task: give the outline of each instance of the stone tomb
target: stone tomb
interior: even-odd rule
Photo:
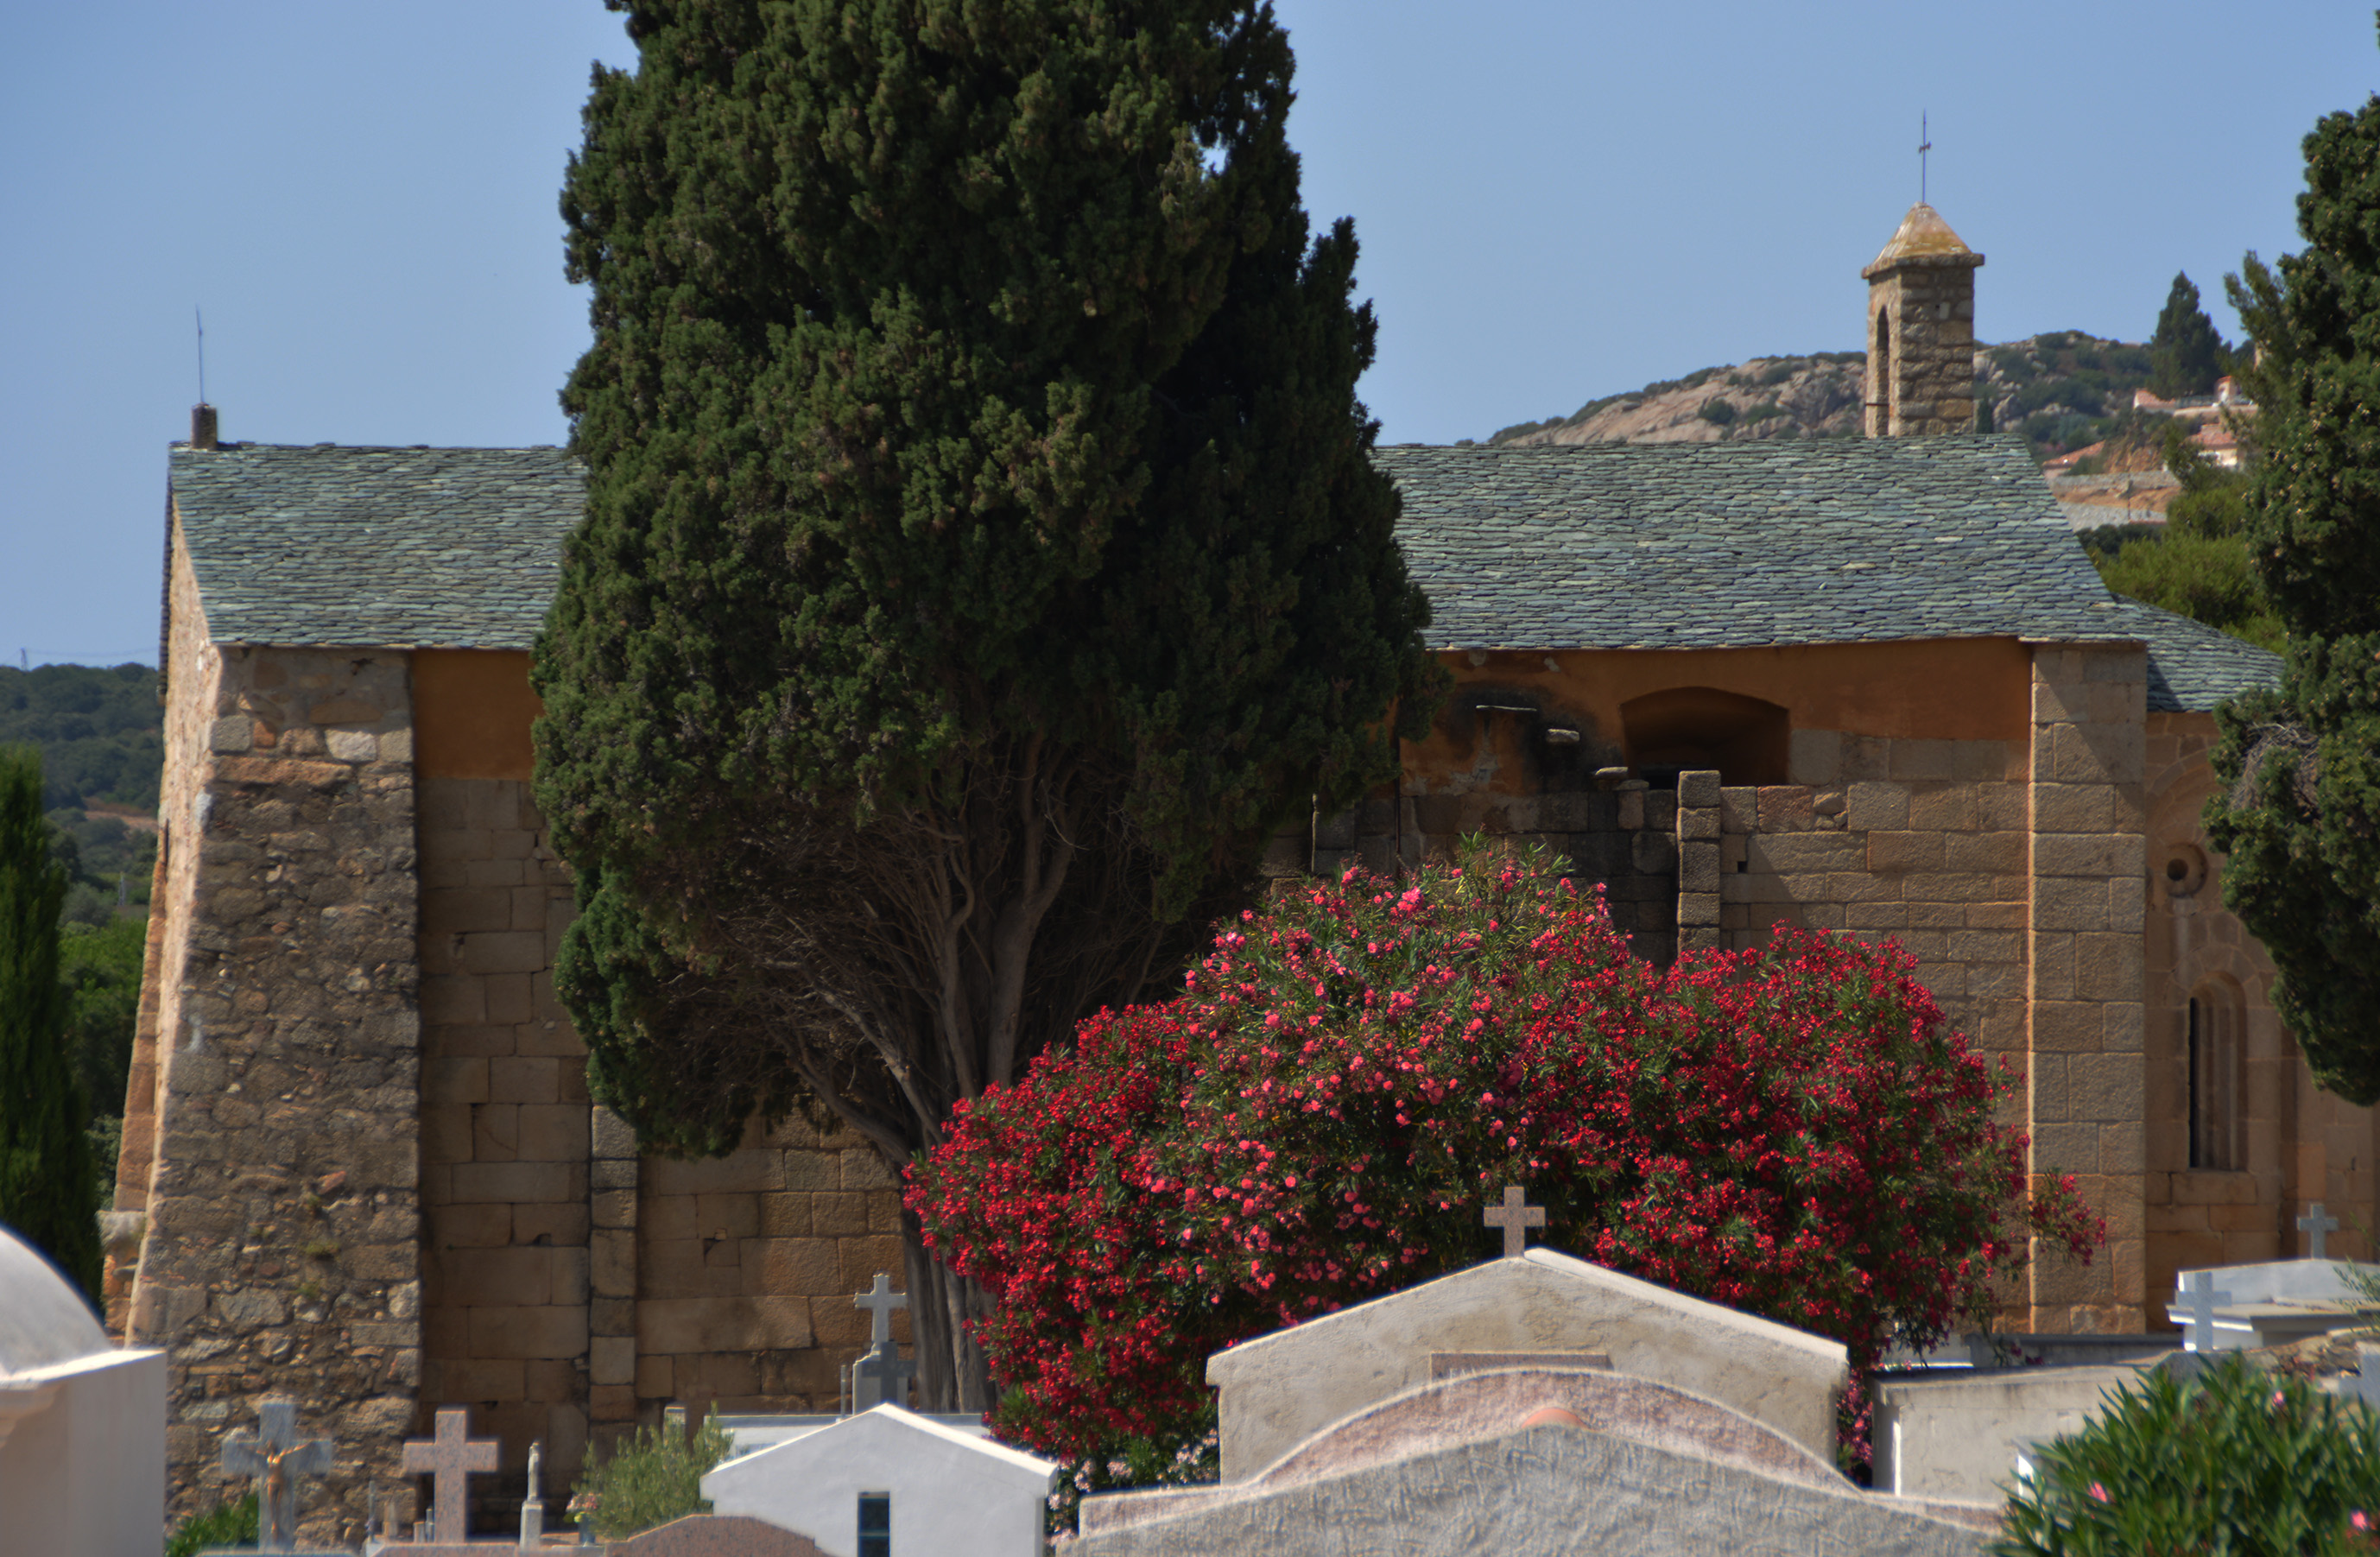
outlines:
[[[2140,1377],[2142,1367],[2114,1365],[1998,1370],[1884,1381],[1877,1384],[1872,1430],[1874,1480],[1877,1490],[1911,1497],[1999,1502],[2015,1478],[2018,1456],[2033,1446],[2079,1430],[2100,1414],[2109,1395]]]
[[[1517,1368],[1469,1373],[1421,1385],[1359,1409],[1255,1474],[1217,1486],[1099,1495],[1082,1504],[1080,1557],[1187,1557],[1262,1551],[1285,1557],[1391,1551],[1412,1557],[1489,1551],[1520,1554],[1633,1552],[1705,1556],[1716,1547],[1973,1557],[1997,1511],[1925,1505],[1861,1492],[1808,1447],[1719,1403],[1656,1381],[1587,1369]]]
[[[859,1536],[863,1527],[888,1528],[892,1557],[1038,1557],[1043,1549],[1046,1501],[1056,1464],[939,1424],[889,1403],[795,1439],[723,1463],[701,1478],[701,1491],[717,1514],[751,1516],[808,1538],[831,1557],[862,1557]]]
[[[0,1552],[72,1553],[74,1557],[156,1557],[165,1497],[166,1362],[162,1351],[115,1348],[79,1294],[39,1252],[0,1226]]]
[[[1480,1353],[1561,1354],[1593,1354],[1620,1372],[1665,1383],[1721,1403],[1821,1456],[1832,1455],[1837,1399],[1848,1378],[1847,1352],[1840,1344],[1669,1290],[1553,1250],[1538,1248],[1480,1265],[1243,1344],[1209,1357],[1207,1381],[1220,1389],[1222,1480],[1247,1480],[1311,1436],[1374,1404],[1431,1381],[1434,1357]]]

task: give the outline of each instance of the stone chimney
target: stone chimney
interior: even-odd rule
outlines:
[[[1869,438],[1968,432],[1974,431],[1973,274],[1985,258],[1969,249],[1929,204],[1913,205],[1886,249],[1861,274],[1869,282],[1864,432]]]
[[[202,402],[192,407],[189,446],[195,450],[213,451],[218,447],[218,417],[216,407]]]

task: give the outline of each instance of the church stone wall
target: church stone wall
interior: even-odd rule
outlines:
[[[118,1206],[145,1212],[145,1228],[122,1316],[131,1342],[167,1349],[169,1513],[186,1514],[232,1490],[217,1466],[222,1439],[273,1392],[298,1396],[304,1428],[336,1439],[338,1466],[307,1499],[306,1539],[353,1541],[362,1530],[367,1467],[394,1463],[419,1381],[416,968],[411,723],[406,656],[373,651],[284,651],[205,643],[184,567],[176,564],[169,601],[169,675],[174,677],[161,914],[145,1005],[151,1016],[127,1105],[152,1150],[126,1178]]]
[[[2217,784],[2208,760],[2217,736],[2212,714],[2157,712],[2145,717],[2147,904],[2144,999],[2147,1040],[2145,1215],[2147,1289],[2153,1304],[2161,1304],[2181,1269],[2298,1257],[2310,1247],[2295,1222],[2319,1201],[2341,1222],[2327,1249],[2342,1258],[2371,1259],[2376,1137],[2374,1113],[2319,1091],[2269,1003],[2274,969],[2263,949],[2221,903],[2222,857],[2208,845],[2200,818]],[[2224,1010],[2216,1020],[2236,1025],[2232,1097],[2202,1097],[2200,1106],[2220,1111],[2232,1131],[2238,1153],[2228,1162],[2192,1164],[2188,1005],[2194,995]]]

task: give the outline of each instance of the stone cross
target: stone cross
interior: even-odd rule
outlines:
[[[891,1313],[908,1307],[908,1295],[891,1292],[889,1285],[889,1276],[880,1271],[875,1275],[870,1291],[856,1295],[855,1306],[871,1311],[870,1343],[872,1346],[881,1346],[891,1340]]]
[[[875,1345],[858,1360],[854,1368],[854,1410],[860,1413],[884,1402],[905,1406],[908,1399],[908,1382],[918,1371],[915,1360],[902,1357],[895,1344],[889,1337]]]
[[[2231,1301],[2231,1293],[2214,1289],[2212,1272],[2202,1270],[2193,1273],[2184,1291],[2188,1301],[2180,1308],[2191,1324],[2188,1350],[2204,1353],[2215,1352],[2215,1308]]]
[[[401,1468],[407,1474],[430,1474],[433,1478],[432,1536],[440,1542],[459,1542],[468,1539],[466,1480],[468,1473],[492,1471],[498,1467],[498,1441],[468,1439],[466,1407],[437,1410],[433,1439],[405,1441]]]
[[[297,1438],[297,1402],[287,1397],[267,1397],[258,1407],[261,1433],[244,1428],[229,1435],[222,1448],[221,1464],[228,1473],[259,1478],[260,1551],[290,1551],[294,1547],[297,1520],[297,1475],[323,1475],[334,1466],[334,1445],[327,1439],[299,1442]]]
[[[2326,1215],[2324,1202],[2313,1202],[2308,1214],[2296,1218],[2296,1228],[2309,1234],[2310,1249],[2307,1258],[2317,1259],[2325,1259],[2326,1234],[2339,1230],[2340,1224],[2337,1218]]]
[[[1504,1188],[1502,1205],[1483,1212],[1484,1224],[1503,1230],[1503,1258],[1514,1258],[1526,1253],[1526,1228],[1546,1226],[1547,1213],[1544,1208],[1526,1206],[1525,1192],[1521,1186],[1509,1185]]]

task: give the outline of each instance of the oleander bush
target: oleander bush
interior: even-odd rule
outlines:
[[[2117,1393],[2100,1418],[2041,1450],[2030,1479],[2016,1484],[1994,1557],[2089,1557],[2207,1552],[2243,1557],[2371,1552],[2380,1507],[2380,1425],[2368,1406],[2321,1393],[2300,1377],[2259,1371],[2233,1354],[2185,1385],[2160,1370]]]
[[[1402,883],[1352,870],[1226,923],[1176,999],[1098,1014],[1018,1082],[962,1105],[942,1144],[912,1168],[905,1198],[933,1247],[991,1294],[996,1311],[975,1327],[1004,1394],[993,1417],[1003,1436],[1062,1458],[1143,1468],[1168,1464],[1212,1426],[1204,1357],[1232,1343],[1466,1266],[1492,1251],[1481,1205],[1516,1183],[1549,1210],[1546,1241],[1608,1266],[1843,1340],[1863,1369],[1896,1341],[1922,1346],[1989,1308],[1989,1279],[2022,1260],[2029,1234],[2086,1259],[2104,1231],[2066,1180],[2028,1194],[2022,1134],[1994,1123],[1992,1105],[2014,1082],[1949,1027],[1899,948],[1785,931],[1762,953],[1690,955],[1667,971],[1633,956],[1595,890],[1574,891],[1543,852],[1493,853],[1478,841]]]

